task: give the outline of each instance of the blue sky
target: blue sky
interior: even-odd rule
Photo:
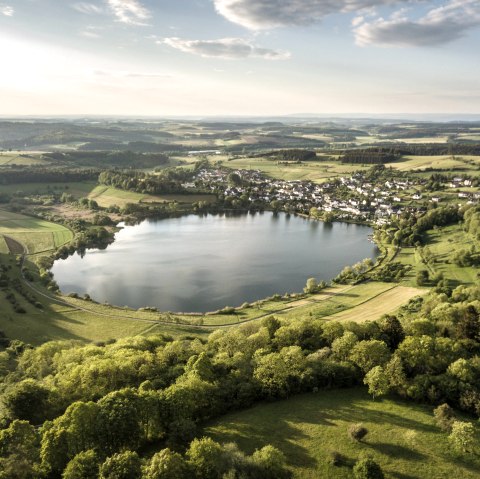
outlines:
[[[120,0],[0,0],[0,51],[2,62],[0,81],[0,115],[104,114],[109,115],[274,115],[298,113],[339,114],[358,113],[374,114],[417,113],[480,113],[480,0]]]

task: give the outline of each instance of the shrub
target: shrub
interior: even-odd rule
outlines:
[[[349,436],[354,440],[356,441],[360,441],[367,435],[368,431],[362,424],[354,424],[350,426],[349,425],[348,432]]]
[[[353,469],[354,479],[384,479],[384,475],[379,465],[371,458],[368,458],[357,461]]]
[[[443,431],[450,432],[452,428],[452,425],[455,419],[455,415],[453,410],[448,404],[444,403],[434,409],[433,413],[434,415],[436,425]]]
[[[458,421],[453,421],[450,434],[448,438],[451,443],[456,450],[464,453],[468,452],[472,452],[475,446],[475,430],[473,424],[468,422]]]

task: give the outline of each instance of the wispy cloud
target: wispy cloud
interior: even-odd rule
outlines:
[[[1,4],[0,5],[0,14],[10,17],[14,15],[15,11],[13,7],[9,5]]]
[[[150,11],[137,0],[107,0],[108,6],[114,14],[119,22],[134,25],[146,25],[145,21],[151,17]]]
[[[406,10],[397,11],[388,19],[380,18],[370,21],[359,19],[354,29],[357,44],[361,46],[369,45],[392,46],[436,46],[451,42],[464,36],[470,29],[480,26],[480,2],[476,0],[451,0],[443,6],[431,9],[426,15],[416,20],[409,19]]]
[[[284,26],[307,25],[319,21],[326,16],[335,13],[356,11],[373,7],[405,3],[410,0],[214,0],[216,11],[229,20],[252,30],[280,27]]]
[[[96,26],[90,25],[86,26],[84,30],[80,32],[81,35],[87,38],[95,39],[100,38],[102,36],[99,32],[100,28]]]
[[[104,12],[103,8],[95,4],[86,2],[78,2],[73,4],[72,3],[72,8],[81,13],[90,15],[93,14],[100,14]]]
[[[188,40],[175,37],[170,37],[156,42],[163,43],[171,47],[181,51],[206,57],[215,57],[227,59],[240,59],[252,57],[261,58],[271,60],[283,60],[290,57],[290,53],[288,52],[260,47],[253,44],[249,41],[239,38],[225,38],[214,40]]]

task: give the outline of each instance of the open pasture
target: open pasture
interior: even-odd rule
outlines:
[[[363,388],[349,389],[323,390],[315,394],[307,394],[272,403],[263,403],[246,410],[232,413],[214,421],[204,429],[204,434],[221,443],[236,442],[242,450],[249,454],[267,444],[277,447],[286,455],[287,463],[293,474],[293,479],[309,479],[324,478],[349,479],[353,477],[352,466],[357,459],[369,455],[379,464],[387,478],[414,479],[459,477],[466,479],[477,478],[480,470],[480,458],[475,455],[461,457],[453,451],[448,441],[448,435],[435,426],[432,412],[433,406],[417,404],[392,398],[373,401]],[[361,422],[369,431],[363,442],[352,441],[347,433],[348,426]],[[337,452],[344,458],[342,466],[333,466],[331,459],[332,452]],[[476,424],[477,433],[480,427]],[[472,418],[465,419],[474,422]]]

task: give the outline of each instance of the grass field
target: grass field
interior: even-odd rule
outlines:
[[[3,166],[19,165],[26,166],[45,164],[48,164],[48,162],[40,158],[40,156],[33,153],[17,152],[0,152],[0,167]]]
[[[399,161],[388,163],[384,166],[391,167],[400,171],[411,171],[422,170],[426,168],[432,168],[438,170],[465,170],[474,175],[480,164],[480,157],[470,156],[461,156],[440,155],[438,156],[405,156]]]
[[[2,192],[13,194],[18,192],[22,192],[26,194],[36,194],[40,195],[45,194],[59,193],[60,194],[64,192],[71,194],[76,198],[85,197],[95,188],[96,184],[95,182],[70,182],[68,183],[23,183],[8,185],[2,185]]]
[[[446,227],[440,228],[436,230],[432,230],[427,233],[427,246],[432,255],[433,261],[428,265],[424,263],[419,251],[417,248],[401,248],[395,260],[413,267],[401,283],[405,285],[412,286],[416,286],[416,273],[420,270],[428,270],[430,274],[443,273],[444,277],[450,280],[453,286],[460,284],[474,284],[478,279],[478,268],[468,267],[460,267],[454,264],[451,260],[453,253],[461,249],[469,249],[474,242],[472,236],[464,232],[461,225],[454,225]]]
[[[216,200],[215,195],[188,195],[176,194],[154,195],[150,195],[127,191],[103,185],[98,185],[91,190],[88,195],[89,198],[94,200],[102,207],[117,206],[122,207],[129,203],[137,203],[141,202],[148,203],[166,203],[175,201],[179,203],[190,203],[198,201],[204,201],[211,202]]]
[[[365,170],[369,168],[362,165],[350,165],[332,161],[322,161],[306,162],[299,164],[280,165],[274,160],[263,158],[241,158],[222,163],[225,166],[232,169],[256,169],[261,171],[273,178],[288,180],[308,180],[320,183],[328,181],[328,179],[352,174],[354,171]]]
[[[406,479],[435,479],[455,477],[465,479],[478,478],[480,473],[480,456],[461,457],[452,451],[446,435],[434,425],[432,407],[393,399],[371,400],[362,387],[357,389],[321,391],[315,394],[308,394],[273,403],[260,404],[250,409],[227,415],[205,427],[204,434],[222,443],[236,442],[244,452],[250,453],[266,444],[271,444],[283,451],[295,479],[348,479],[353,477],[351,466],[359,457],[370,455],[380,464],[387,478]],[[347,436],[347,427],[354,423],[363,423],[369,432],[363,442],[354,442]],[[329,463],[333,450],[345,457],[344,465],[335,467]]]
[[[379,319],[382,315],[394,313],[399,307],[405,304],[412,298],[416,296],[426,294],[428,290],[402,286],[397,286],[368,300],[360,305],[346,311],[330,316],[328,319],[339,321],[349,321],[360,322],[371,321]]]
[[[61,225],[49,222],[39,219],[0,210],[0,234],[11,237],[26,246],[28,253],[31,254],[52,250],[70,241],[73,237],[73,233],[68,229]]]

